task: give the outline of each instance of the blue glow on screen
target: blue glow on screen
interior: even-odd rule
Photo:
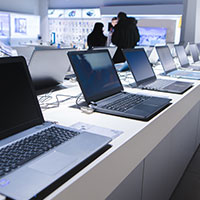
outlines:
[[[140,40],[137,44],[137,45],[142,46],[154,46],[158,44],[160,44],[165,45],[166,43],[167,28],[155,27],[138,27],[139,32],[140,36]]]

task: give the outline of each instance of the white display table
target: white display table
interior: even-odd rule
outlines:
[[[172,104],[149,121],[147,122],[103,114],[95,112],[91,114],[87,114],[78,109],[69,107],[75,104],[75,98],[60,104],[59,108],[54,108],[43,111],[45,120],[57,121],[58,123],[66,126],[70,126],[78,122],[82,122],[102,127],[123,131],[123,133],[111,142],[112,147],[79,172],[55,191],[45,198],[47,200],[53,199],[58,200],[101,200],[105,199],[110,200],[123,199],[127,200],[132,199],[137,200],[164,200],[169,198],[185,169],[200,141],[199,124],[199,114],[200,108],[199,104],[200,96],[200,86],[197,80],[193,87],[182,95],[141,90],[125,87],[125,91],[142,93],[152,95],[166,96],[172,99]],[[64,83],[68,89],[58,91],[53,94],[79,95],[80,91],[77,83],[72,83],[68,81]]]

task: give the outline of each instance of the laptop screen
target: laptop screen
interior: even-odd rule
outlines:
[[[176,45],[175,44],[175,49],[178,57],[179,59],[179,61],[182,67],[186,66],[186,68],[189,64],[189,61],[187,57],[187,55],[185,51],[184,47],[179,45],[180,46]]]
[[[199,61],[199,54],[196,44],[190,44],[190,49],[193,60],[195,62]]]
[[[176,69],[176,66],[172,56],[168,47],[167,46],[163,46],[161,47],[156,47],[157,52],[159,56],[159,58],[163,67],[164,71],[167,73]]]
[[[147,80],[154,78],[156,79],[154,72],[150,64],[146,54],[144,50],[145,49],[127,49],[129,50],[124,50],[123,52],[125,56],[128,63],[130,69],[134,77],[137,84],[139,84]]]
[[[91,51],[80,51],[68,52],[68,55],[71,62],[73,68],[77,77],[84,96],[87,103],[91,102],[92,101],[96,101],[112,95],[116,93],[121,91],[123,88],[120,81],[108,51],[109,50],[93,50]]]
[[[70,66],[69,61],[67,55],[67,50],[65,49],[50,49],[48,50],[35,50],[32,55],[29,65],[29,68],[33,82],[35,89],[38,90],[44,89],[46,88],[55,86],[64,81],[65,73],[69,70]]]
[[[11,57],[7,58],[0,58],[0,69],[1,71],[0,76],[1,98],[0,97],[1,113],[0,139],[4,138],[29,128],[35,125],[43,123],[43,119],[38,102],[34,93],[30,76],[28,72],[28,68],[23,57]]]

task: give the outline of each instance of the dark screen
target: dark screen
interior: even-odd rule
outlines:
[[[190,44],[190,49],[193,60],[195,62],[199,61],[199,54],[196,44]]]
[[[43,120],[40,111],[36,105],[36,100],[33,95],[30,85],[31,82],[29,81],[27,73],[25,70],[26,65],[23,64],[23,62],[10,62],[14,58],[7,58],[10,63],[5,63],[5,59],[0,58],[0,80],[1,96],[0,100],[1,110],[1,119],[0,134],[0,138],[3,138],[13,134],[17,131],[21,131],[34,125]]]
[[[80,52],[74,53],[74,51],[71,55],[71,52],[68,53],[70,60],[78,78],[82,91],[86,99],[86,101],[95,101],[97,100],[113,94],[113,92],[120,91],[122,87],[116,72],[113,65],[112,61],[108,53],[108,51],[94,51],[92,52]]]
[[[131,67],[131,71],[133,72],[136,82],[139,82],[150,78],[155,77],[153,70],[149,62],[145,52],[143,49],[139,50],[127,51],[124,52],[126,59],[127,60],[130,67]]]
[[[159,57],[165,72],[168,72],[172,70],[176,69],[176,65],[175,64],[172,56],[168,47],[156,47],[156,49],[158,53]]]
[[[189,64],[189,63],[186,52],[185,51],[183,46],[175,46],[176,52],[180,62],[181,66],[188,66]]]

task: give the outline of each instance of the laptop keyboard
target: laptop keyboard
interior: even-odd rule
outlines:
[[[129,109],[141,103],[151,97],[147,96],[133,94],[125,94],[127,95],[123,95],[125,96],[112,102],[101,107],[103,108],[111,110],[119,111],[120,112],[124,112]]]
[[[170,80],[157,79],[157,80],[147,85],[141,87],[144,89],[157,90],[158,90],[166,87],[171,84],[175,82],[176,81]]]
[[[57,146],[61,144],[79,134],[81,133],[57,127],[51,127],[47,129],[28,137],[14,143],[5,147],[5,148],[0,149],[0,176],[2,176],[31,160],[36,157]]]

